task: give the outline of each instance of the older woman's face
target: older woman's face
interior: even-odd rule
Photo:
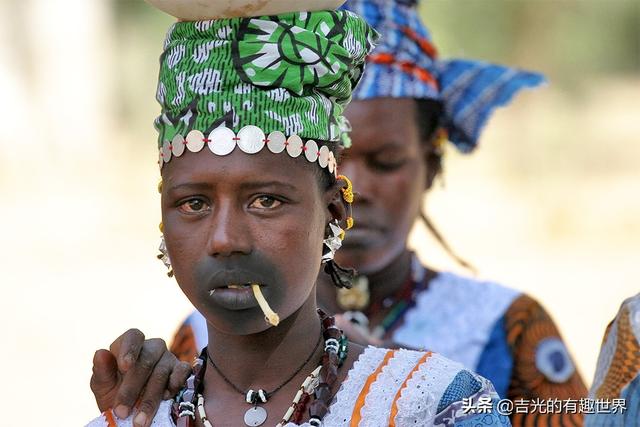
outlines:
[[[353,206],[355,223],[354,228],[348,232],[342,248],[336,255],[341,264],[354,267],[363,274],[371,274],[384,268],[404,250],[410,230],[418,214],[423,193],[426,189],[426,164],[424,158],[424,148],[416,121],[415,102],[411,99],[377,99],[364,101],[355,101],[346,109],[346,115],[352,126],[352,147],[346,151],[339,171],[352,179],[357,195]]]
[[[238,334],[257,333],[267,328],[263,315],[247,284],[258,283],[271,307],[284,319],[299,309],[311,294],[320,266],[325,226],[331,219],[330,192],[321,190],[313,166],[302,159],[293,159],[285,154],[272,154],[266,150],[250,156],[237,149],[228,156],[220,157],[208,152],[194,153],[187,152],[179,158],[172,159],[163,169],[162,213],[166,243],[178,283],[193,304],[215,328],[224,332]]]

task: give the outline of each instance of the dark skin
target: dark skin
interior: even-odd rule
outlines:
[[[345,112],[354,129],[351,134],[353,145],[346,151],[339,171],[352,179],[357,196],[353,206],[355,228],[347,232],[347,238],[336,256],[341,265],[355,267],[360,274],[366,274],[369,280],[372,302],[380,301],[396,292],[410,273],[410,253],[407,246],[409,232],[418,215],[424,192],[430,188],[435,175],[427,160],[431,145],[430,136],[420,133],[417,121],[416,102],[411,99],[376,99],[352,102]],[[122,404],[130,408],[136,399],[122,400],[109,390],[127,389],[127,395],[139,395],[142,391],[141,381],[130,375],[117,383],[112,379],[122,375],[113,373],[115,365],[103,363],[100,359],[94,359],[94,377],[106,378],[102,389],[92,388],[101,411]],[[318,303],[330,312],[340,312],[335,301],[335,286],[327,280],[325,275],[320,275],[318,290]],[[128,331],[126,340],[121,339],[112,346],[112,354],[126,353],[128,348],[140,348],[147,345],[140,333]],[[393,343],[381,343],[363,335],[350,324],[338,318],[340,325],[351,340],[363,344],[393,346]],[[139,356],[134,364],[153,366],[169,353],[166,348],[146,352],[144,358]],[[163,395],[157,392],[149,401],[147,414],[154,414]],[[162,370],[163,377],[157,381],[168,383],[169,374]],[[382,319],[374,318],[370,319],[373,326]],[[180,367],[174,378],[183,372]]]
[[[250,156],[237,150],[225,157],[188,152],[163,167],[162,213],[165,239],[177,281],[185,294],[208,321],[209,340],[217,344],[210,349],[211,358],[232,383],[242,390],[257,389],[273,390],[313,352],[314,356],[301,371],[263,406],[269,413],[267,424],[277,425],[303,381],[318,364],[323,348],[316,345],[321,332],[317,310],[315,282],[320,270],[323,241],[327,224],[334,219],[342,221],[346,218],[346,208],[340,193],[342,181],[323,189],[314,166],[303,160],[264,151]],[[216,425],[236,426],[248,408],[242,396],[225,382],[215,370],[210,368],[205,373],[205,397],[207,414],[226,414],[222,417],[212,416]],[[260,283],[264,296],[282,320],[278,328],[268,325],[255,299],[245,305],[233,303],[248,291],[228,289],[223,286],[247,283]],[[363,349],[354,344],[345,365],[340,369],[339,384]],[[138,413],[134,419],[135,425],[148,426],[157,407]],[[127,351],[126,345],[140,345],[140,341],[126,334],[117,352]],[[148,359],[148,355],[134,362],[134,370]],[[100,370],[96,365],[93,378]]]
[[[337,185],[322,190],[311,165],[302,160],[264,151],[249,156],[237,150],[225,157],[190,153],[169,163],[163,170],[162,210],[166,241],[177,281],[185,294],[208,321],[209,341],[217,344],[211,348],[210,356],[230,381],[242,390],[257,389],[273,390],[315,349],[316,357],[263,406],[269,413],[267,424],[277,424],[289,406],[300,385],[317,364],[323,349],[316,346],[321,331],[315,295],[315,282],[320,269],[323,241],[327,225],[332,219],[344,220],[346,211]],[[205,397],[207,414],[226,414],[213,418],[216,425],[236,426],[248,408],[242,396],[225,382],[214,369],[207,369],[205,376]],[[208,294],[213,286],[217,292],[224,291],[216,286],[245,283],[261,283],[265,298],[284,321],[277,327],[268,326],[255,299],[249,308],[235,310],[221,305]],[[209,276],[206,269],[214,273],[208,282],[201,278]],[[344,377],[349,365],[340,370]],[[220,271],[228,273],[218,278]]]

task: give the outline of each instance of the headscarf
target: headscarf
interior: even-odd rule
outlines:
[[[421,20],[417,8],[419,2],[415,0],[348,0],[344,8],[352,11],[361,16],[382,35],[380,43],[368,58],[367,70],[360,84],[352,96],[357,100],[364,100],[384,97],[426,99],[440,101],[442,109],[439,125],[446,130],[450,141],[463,153],[471,152],[477,145],[481,131],[495,108],[506,105],[520,89],[535,87],[546,81],[541,74],[478,61],[460,59],[440,60],[428,30]]]
[[[318,146],[321,142],[348,143],[343,111],[361,77],[365,59],[377,38],[377,33],[353,13],[347,11],[292,12],[275,16],[174,23],[168,32],[161,57],[157,99],[163,110],[154,123],[159,133],[160,166],[187,150],[200,151],[206,144],[214,154],[227,155],[237,146],[247,153],[256,153],[266,146],[273,152],[287,151],[294,158],[303,153],[309,161],[318,161],[323,168],[327,166],[329,150]]]

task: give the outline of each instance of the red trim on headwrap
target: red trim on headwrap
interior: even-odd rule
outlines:
[[[371,54],[366,60],[372,63],[391,66],[396,66],[400,68],[400,70],[417,78],[423,82],[428,84],[437,89],[439,88],[438,82],[431,73],[427,70],[418,66],[414,63],[409,61],[398,61],[393,54],[387,53]]]
[[[438,55],[437,49],[435,47],[429,40],[425,38],[420,36],[416,31],[406,25],[400,28],[404,35],[408,38],[416,43],[426,55],[435,60]]]

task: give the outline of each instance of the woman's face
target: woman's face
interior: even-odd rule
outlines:
[[[352,147],[345,151],[340,169],[341,173],[352,179],[356,196],[353,206],[354,228],[347,233],[343,246],[336,254],[337,261],[343,265],[353,267],[363,274],[372,274],[386,267],[404,250],[410,230],[418,214],[423,193],[426,189],[425,145],[421,143],[421,137],[416,121],[415,101],[411,99],[389,99],[353,101],[346,111],[346,115],[352,126]]]
[[[162,214],[166,243],[177,281],[196,309],[201,312],[214,327],[222,332],[243,335],[264,331],[268,326],[248,284],[258,283],[271,307],[284,319],[297,311],[310,296],[320,267],[325,226],[332,218],[332,204],[340,198],[336,188],[326,191],[320,188],[317,173],[307,161],[263,150],[257,154],[248,155],[237,149],[228,156],[220,157],[208,152],[195,153],[187,152],[179,158],[174,158],[163,167]]]

